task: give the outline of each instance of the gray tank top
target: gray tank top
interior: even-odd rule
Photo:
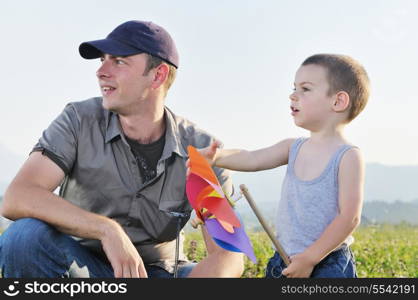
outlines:
[[[339,165],[343,154],[355,146],[349,145],[343,145],[334,153],[323,172],[317,178],[307,181],[303,181],[296,177],[294,169],[294,164],[301,145],[308,139],[306,138],[299,138],[291,146],[289,153],[287,172],[283,182],[280,202],[278,207],[276,223],[276,233],[278,239],[289,256],[302,252],[319,238],[327,227],[337,215],[339,211],[338,200],[338,175]],[[344,243],[350,245],[353,241],[353,237],[349,236]]]

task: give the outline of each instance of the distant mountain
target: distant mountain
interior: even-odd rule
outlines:
[[[390,223],[397,224],[403,222],[418,225],[418,166],[396,166],[392,167],[379,164],[366,164],[365,199],[361,224],[366,225],[374,223]],[[253,197],[267,222],[274,228],[274,225],[278,202],[280,200],[281,186],[286,171],[286,167],[281,167],[276,169],[252,173],[242,172],[232,172],[235,189],[239,189],[239,184],[245,184]],[[237,202],[237,209],[244,219],[247,228],[259,228],[260,224],[245,199],[242,199]]]
[[[404,202],[396,201],[391,203],[380,201],[372,201],[364,203],[361,221],[361,225],[365,226],[373,224],[379,224],[386,223],[393,224],[408,223],[414,225],[418,225],[418,201]],[[256,216],[248,204],[244,199],[240,199],[237,204],[236,209],[243,219],[246,228],[256,230],[261,229],[261,225]],[[258,207],[263,217],[273,230],[275,228],[277,207],[277,203],[273,202],[265,202],[258,206]]]
[[[365,202],[374,201],[383,201],[388,202],[403,201],[405,202],[418,201],[418,166],[389,166],[373,163],[371,164],[366,164],[365,193]],[[250,173],[244,172],[233,172],[233,178],[234,184],[238,189],[240,184],[245,184],[258,202],[264,202],[277,201],[280,199],[281,187],[286,170],[285,166],[271,170]]]
[[[397,224],[403,222],[418,225],[418,201],[405,202],[397,201],[390,203],[385,202],[381,201],[374,201],[365,203],[363,210],[363,215],[367,217],[367,220],[373,223],[386,223]]]
[[[418,201],[418,166],[389,166],[376,163],[366,165],[365,192],[365,200],[370,201],[377,200],[390,202],[397,201]]]

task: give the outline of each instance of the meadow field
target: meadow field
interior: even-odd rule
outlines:
[[[355,256],[358,277],[363,278],[385,278],[418,277],[418,226],[412,226],[407,224],[393,225],[388,225],[372,225],[359,227],[354,234],[355,242],[351,248]],[[245,258],[245,270],[242,277],[247,278],[255,278],[264,277],[264,270],[269,258],[273,255],[273,251],[270,240],[265,232],[262,231],[258,232],[247,232],[252,242],[255,254],[257,258],[257,264],[253,264],[249,259]],[[200,261],[206,254],[204,243],[199,230],[195,230],[187,233],[184,246],[186,254],[190,260]]]

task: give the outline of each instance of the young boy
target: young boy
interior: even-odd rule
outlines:
[[[352,233],[360,222],[363,196],[364,166],[360,150],[348,142],[343,135],[344,128],[350,122],[365,108],[369,95],[369,80],[366,72],[360,64],[348,56],[329,54],[317,54],[306,59],[296,73],[294,86],[294,91],[290,96],[290,109],[296,125],[310,131],[310,138],[286,139],[272,146],[254,151],[219,149],[217,142],[199,151],[215,166],[240,171],[256,171],[269,169],[288,164],[287,172],[282,187],[282,193],[277,216],[277,237],[290,257],[291,263],[287,268],[277,252],[270,260],[266,270],[266,277],[356,277],[354,261],[349,245],[353,242]]]

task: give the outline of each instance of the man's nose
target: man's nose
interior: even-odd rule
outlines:
[[[96,76],[100,79],[101,78],[109,78],[111,76],[109,62],[108,60],[104,60],[103,62],[102,60],[102,64],[96,72]]]

